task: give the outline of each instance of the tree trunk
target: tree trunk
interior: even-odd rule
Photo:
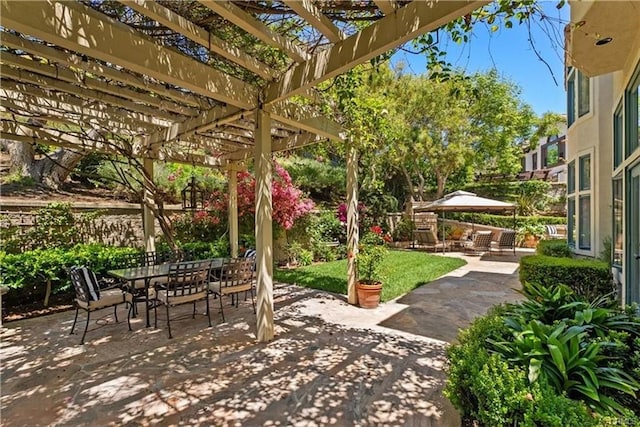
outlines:
[[[25,142],[19,142],[9,141],[6,143],[10,156],[10,172],[18,174],[24,177],[31,177],[36,183],[41,183],[49,187],[56,188],[65,181],[71,172],[80,161],[80,160],[86,156],[85,152],[60,148],[46,157],[37,160],[33,144]]]
[[[436,198],[439,199],[443,197],[447,178],[446,176],[440,173],[436,172],[437,187],[437,191]]]

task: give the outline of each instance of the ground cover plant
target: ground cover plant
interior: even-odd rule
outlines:
[[[460,259],[444,257],[417,252],[391,250],[382,263],[381,272],[383,279],[382,301],[388,301],[406,293],[439,277],[467,263]],[[301,286],[343,294],[347,294],[347,259],[292,269],[277,269],[274,273],[274,280],[279,282],[294,283]]]
[[[464,416],[487,426],[526,425],[575,426],[630,426],[639,424],[640,403],[637,397],[640,386],[640,320],[633,306],[624,311],[606,296],[589,300],[562,285],[551,287],[530,285],[524,293],[527,299],[519,304],[498,306],[459,334],[458,343],[448,348],[449,366],[449,379],[445,393]]]

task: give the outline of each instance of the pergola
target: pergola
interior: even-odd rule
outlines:
[[[343,140],[341,128],[317,109],[315,86],[416,37],[433,30],[488,3],[484,1],[415,0],[334,1],[316,0],[247,1],[204,0],[172,1],[123,0],[111,3],[96,0],[74,1],[0,1],[1,46],[1,138],[16,141],[47,144],[87,152],[113,153],[143,159],[146,175],[153,177],[153,162],[159,160],[222,168],[229,171],[231,255],[238,252],[236,171],[252,159],[256,174],[257,338],[264,342],[273,339],[271,160],[272,152],[288,150],[327,138],[339,142]],[[357,153],[351,148],[347,160],[348,248],[357,255]],[[154,248],[153,234],[152,195],[145,194],[145,247]],[[355,304],[355,257],[348,260],[349,301]]]

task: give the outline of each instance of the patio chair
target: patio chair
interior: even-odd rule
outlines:
[[[69,271],[70,278],[75,290],[76,296],[75,300],[76,310],[73,324],[70,333],[73,334],[77,320],[79,309],[87,311],[87,319],[83,334],[81,338],[80,344],[84,344],[84,340],[87,332],[90,319],[91,312],[110,307],[114,307],[114,313],[115,321],[118,322],[117,311],[117,306],[125,303],[128,309],[127,319],[129,331],[131,331],[130,319],[131,315],[133,297],[131,293],[127,292],[116,286],[101,289],[98,281],[94,273],[86,267],[73,266]]]
[[[514,256],[516,252],[516,230],[502,230],[497,243],[496,248],[501,254],[503,250],[513,250]]]
[[[474,236],[471,245],[465,247],[465,252],[470,252],[474,254],[477,254],[490,251],[492,236],[492,231],[478,231]]]
[[[238,306],[239,299],[237,294],[250,291],[254,313],[256,312],[254,293],[254,271],[255,259],[240,257],[238,258],[228,258],[224,260],[221,269],[218,270],[218,277],[212,278],[213,279],[209,284],[209,291],[217,296],[220,301],[220,308],[223,324],[225,321],[222,297],[228,295],[232,295],[232,305],[235,299],[236,309]]]
[[[206,260],[202,261],[189,261],[176,263],[169,265],[169,273],[166,281],[158,282],[154,285],[156,302],[154,306],[155,327],[157,328],[157,305],[164,305],[166,309],[167,325],[169,338],[172,338],[170,322],[170,307],[191,303],[193,304],[193,313],[192,317],[195,318],[196,308],[196,302],[204,300],[206,304],[206,313],[208,320],[209,327],[211,327],[211,320],[208,297],[208,281],[211,264],[211,260]]]
[[[439,249],[448,249],[449,245],[447,242],[443,242],[439,241],[436,232],[432,229],[428,230],[425,230],[419,234],[420,237],[419,242],[422,246],[428,250],[432,249],[435,251]]]

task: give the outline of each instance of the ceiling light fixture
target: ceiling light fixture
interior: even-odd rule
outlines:
[[[595,44],[597,46],[601,46],[605,45],[609,43],[614,39],[610,37],[604,37],[606,38],[601,38],[596,41]]]

